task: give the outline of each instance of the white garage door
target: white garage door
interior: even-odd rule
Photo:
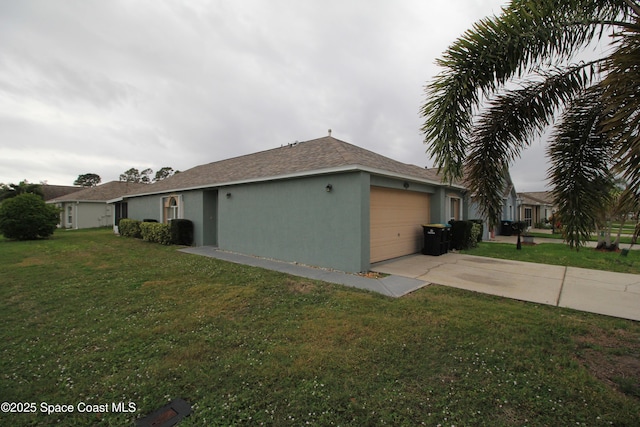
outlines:
[[[370,198],[370,262],[376,262],[422,251],[423,239],[423,233],[422,224],[430,223],[430,198],[428,194],[416,192],[378,187],[371,187]]]

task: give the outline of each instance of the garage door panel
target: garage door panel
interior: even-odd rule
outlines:
[[[430,203],[429,194],[377,187],[372,187],[370,195],[370,262],[376,262],[417,252],[422,249],[422,224],[429,222]]]

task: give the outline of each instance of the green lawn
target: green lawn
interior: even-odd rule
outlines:
[[[245,425],[452,426],[636,425],[640,415],[640,323],[434,286],[430,286],[400,299],[177,252],[174,248],[113,236],[108,230],[58,231],[50,241],[12,242],[0,239],[0,294],[2,322],[0,333],[0,394],[4,402],[36,403],[36,414],[0,413],[0,425],[23,426],[124,426],[164,405],[170,399],[180,397],[190,402],[195,412],[179,426]],[[78,404],[135,403],[135,413],[78,413]],[[42,414],[40,403],[72,405],[72,414]]]
[[[529,262],[585,268],[636,274],[640,274],[640,250],[631,250],[625,258],[620,253],[596,251],[592,248],[582,248],[578,251],[570,249],[568,245],[553,243],[540,243],[533,246],[523,245],[521,250],[517,250],[515,244],[481,242],[478,247],[460,252],[473,255]]]

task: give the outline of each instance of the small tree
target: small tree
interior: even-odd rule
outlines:
[[[513,231],[517,236],[516,250],[522,250],[521,236],[523,232],[527,229],[527,223],[523,221],[519,221],[517,222],[513,222],[511,225]]]
[[[87,174],[82,174],[78,176],[78,178],[74,181],[73,185],[79,185],[83,187],[94,187],[101,183],[101,178],[99,175],[92,173],[85,173]]]
[[[0,232],[6,237],[10,239],[21,240],[33,240],[41,238],[46,238],[53,234],[59,221],[59,209],[52,205],[46,204],[41,197],[31,193],[25,193],[3,201],[0,205]]]

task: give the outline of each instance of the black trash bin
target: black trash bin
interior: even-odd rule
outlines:
[[[439,256],[448,252],[449,244],[449,227],[442,224],[429,224],[423,225],[424,239],[424,247],[422,253],[425,255]]]
[[[501,230],[500,235],[505,236],[510,236],[513,234],[513,230],[512,225],[513,221],[509,220],[504,220],[502,221],[501,222]]]

